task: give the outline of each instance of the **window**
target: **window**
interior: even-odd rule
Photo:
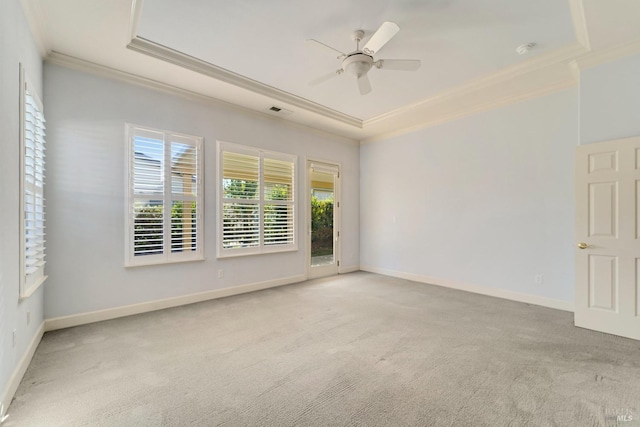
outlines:
[[[218,142],[219,174],[219,234],[218,253],[219,257],[297,250],[297,242],[295,236],[295,197],[294,185],[297,157],[292,155],[270,152],[234,144]]]
[[[202,153],[202,138],[131,125],[127,125],[128,155],[128,181],[126,257],[125,264],[129,266],[198,260],[203,259],[203,247],[202,243],[203,227],[202,215],[203,205],[202,199],[203,189],[201,173]]]
[[[25,298],[32,294],[46,279],[44,272],[45,262],[45,213],[44,209],[45,155],[45,122],[42,105],[35,92],[24,76],[24,70],[20,67],[20,83],[21,87],[20,106],[20,113],[21,129],[20,133],[21,155],[21,192],[20,215],[21,241],[21,266],[20,297]]]

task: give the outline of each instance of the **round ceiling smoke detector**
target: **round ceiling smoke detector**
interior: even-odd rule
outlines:
[[[519,46],[516,48],[516,52],[520,55],[523,55],[528,53],[536,44],[532,42],[530,43],[524,44]]]

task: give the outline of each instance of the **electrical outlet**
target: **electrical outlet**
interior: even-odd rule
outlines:
[[[535,275],[535,283],[539,285],[543,284],[544,280],[543,276],[542,274],[539,274]]]
[[[224,276],[224,271],[223,269],[219,269],[218,272],[218,278],[223,278]]]

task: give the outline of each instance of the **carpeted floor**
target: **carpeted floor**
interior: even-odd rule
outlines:
[[[9,418],[3,426],[259,426],[625,426],[640,425],[640,342],[573,327],[571,313],[503,300],[361,272],[47,333],[43,339],[9,410]]]

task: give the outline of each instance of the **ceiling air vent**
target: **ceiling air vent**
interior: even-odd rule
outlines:
[[[274,113],[278,115],[291,115],[293,112],[289,110],[280,107],[274,106],[272,106],[267,109],[269,112]]]

